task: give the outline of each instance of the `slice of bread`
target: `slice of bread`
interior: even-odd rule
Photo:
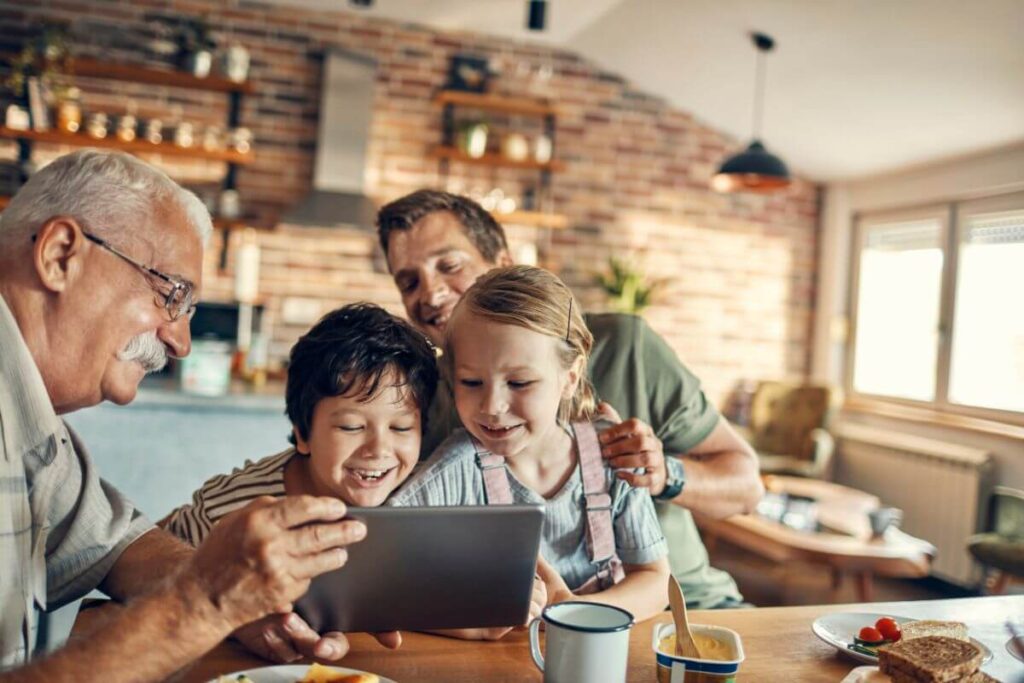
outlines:
[[[944,636],[965,641],[969,640],[967,625],[960,622],[931,620],[920,620],[901,623],[902,639],[907,640],[927,636]]]
[[[1000,683],[999,681],[984,673],[979,671],[965,676],[957,679],[951,683]],[[898,671],[888,674],[889,680],[893,683],[921,683],[922,679]]]
[[[880,672],[891,675],[895,674],[907,677],[918,683],[947,683],[956,681],[970,674],[977,672],[982,661],[982,652],[977,646],[970,642],[944,636],[923,636],[906,640],[882,647],[878,652]]]

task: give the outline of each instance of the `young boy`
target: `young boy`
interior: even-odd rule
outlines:
[[[379,506],[408,477],[418,460],[424,420],[437,383],[437,368],[434,351],[423,335],[403,321],[372,304],[352,304],[329,313],[295,344],[290,353],[286,394],[286,412],[293,426],[289,439],[295,446],[211,479],[193,494],[192,503],[176,509],[160,525],[196,547],[220,518],[261,496],[310,495],[338,497],[350,506],[366,507]]]

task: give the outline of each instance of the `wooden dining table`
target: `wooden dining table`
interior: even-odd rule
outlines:
[[[784,681],[788,683],[838,683],[858,664],[817,638],[810,629],[815,618],[837,612],[870,612],[910,618],[956,620],[968,624],[970,635],[987,646],[994,656],[982,669],[1003,683],[1024,683],[1024,662],[1016,660],[1005,647],[1009,637],[1006,620],[1024,621],[1024,595],[903,602],[742,609],[690,611],[690,623],[726,626],[740,633],[746,657],[739,670],[738,681]],[[387,651],[366,634],[349,634],[351,649],[338,666],[373,672],[401,683],[478,683],[488,681],[542,681],[542,677],[530,658],[527,634],[516,630],[497,642],[474,642],[416,633],[403,633],[404,643],[398,651]],[[269,665],[232,642],[224,642],[179,675],[174,680],[201,683],[232,672]],[[643,683],[656,681],[654,656],[651,642],[654,625],[672,621],[667,613],[634,625],[631,633],[627,682]],[[74,631],[79,635],[95,627],[106,607],[82,611]]]

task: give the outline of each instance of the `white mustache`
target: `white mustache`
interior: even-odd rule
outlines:
[[[168,353],[163,343],[159,340],[155,331],[151,331],[137,335],[131,339],[124,349],[117,354],[118,359],[125,362],[135,361],[140,363],[147,374],[159,371],[164,368],[168,360]]]

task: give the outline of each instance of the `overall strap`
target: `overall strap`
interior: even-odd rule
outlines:
[[[486,499],[488,505],[509,505],[514,502],[509,481],[505,458],[483,449],[481,444],[474,438],[470,437],[476,454],[476,462],[482,473]]]
[[[624,578],[624,571],[616,552],[611,505],[612,501],[608,489],[604,464],[595,427],[591,422],[578,422],[573,424],[584,491],[586,522],[586,542],[591,562],[598,566],[596,589],[601,590],[617,583]]]

